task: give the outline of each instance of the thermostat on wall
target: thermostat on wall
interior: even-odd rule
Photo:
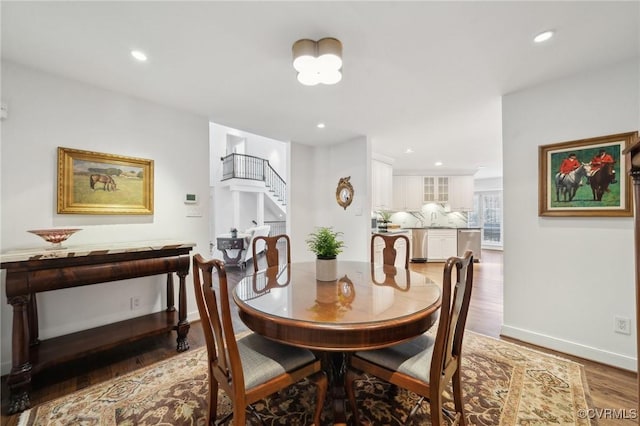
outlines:
[[[186,204],[194,204],[198,202],[197,195],[195,194],[191,194],[187,193],[186,195],[185,193],[184,202]]]

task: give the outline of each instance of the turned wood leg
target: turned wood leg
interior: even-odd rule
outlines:
[[[177,333],[177,352],[183,352],[190,348],[187,339],[187,335],[190,327],[190,323],[187,319],[186,287],[186,276],[189,271],[178,271],[179,281],[179,310],[178,314],[179,320],[176,327]]]
[[[175,311],[175,308],[174,303],[175,305],[174,296],[174,288],[173,273],[168,273],[167,276],[167,308],[166,312],[171,312]]]
[[[331,396],[331,402],[333,406],[334,425],[346,425],[346,413],[345,400],[347,396],[345,389],[346,357],[346,353],[340,352],[319,352],[323,371],[325,371],[328,377],[328,390]]]
[[[38,315],[36,293],[31,293],[30,297],[30,301],[27,306],[28,323],[29,331],[29,342],[30,346],[35,346],[40,343],[39,338],[39,330]]]
[[[29,344],[28,313],[29,295],[10,297],[7,301],[13,306],[12,339],[12,368],[7,380],[10,394],[10,400],[8,409],[8,413],[12,414],[20,412],[30,407],[30,401],[28,392],[31,381],[31,371],[32,367],[29,358]]]

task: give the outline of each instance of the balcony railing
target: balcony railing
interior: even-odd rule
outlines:
[[[259,181],[263,181],[266,186],[283,205],[286,205],[286,183],[270,165],[268,160],[249,155],[234,153],[220,159],[223,161],[223,168],[222,181],[235,178],[238,179],[246,179]]]

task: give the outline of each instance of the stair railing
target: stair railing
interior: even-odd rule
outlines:
[[[268,160],[249,155],[233,153],[221,158],[223,165],[222,181],[235,178],[263,181],[265,185],[283,205],[286,205],[286,183],[270,165]]]

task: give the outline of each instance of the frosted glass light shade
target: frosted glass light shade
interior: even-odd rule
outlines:
[[[342,77],[341,71],[335,70],[334,71],[330,71],[321,73],[320,76],[320,82],[327,85],[332,85],[337,83],[341,81]]]
[[[298,81],[302,84],[306,86],[314,86],[320,83],[319,75],[317,73],[313,72],[300,72],[297,76]]]
[[[315,41],[308,39],[301,39],[294,43],[292,48],[293,56],[293,65],[297,72],[309,71],[315,68],[316,59],[317,45]]]
[[[318,50],[318,58],[319,66],[322,71],[338,71],[342,66],[342,46],[339,40],[332,38],[323,38],[317,42]]]
[[[334,38],[328,37],[315,42],[309,39],[302,39],[295,42],[292,47],[293,59],[293,67],[298,71],[297,78],[302,85],[312,86],[320,83],[329,85],[338,83],[342,78],[341,67],[342,69],[342,45],[340,41]]]

